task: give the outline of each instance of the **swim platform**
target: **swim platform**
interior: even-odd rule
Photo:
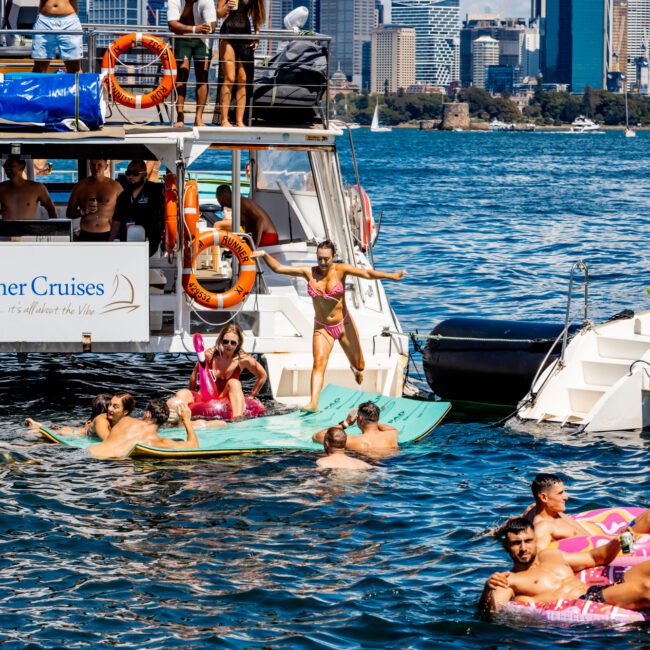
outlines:
[[[200,445],[198,449],[166,449],[137,444],[128,455],[132,457],[182,458],[221,456],[287,450],[321,451],[323,447],[311,439],[315,432],[342,421],[350,411],[364,401],[373,401],[381,409],[380,422],[396,427],[400,446],[418,442],[430,434],[448,412],[451,405],[447,402],[418,401],[406,398],[393,398],[329,384],[325,387],[319,399],[319,411],[314,413],[296,411],[286,414],[267,416],[231,423],[225,427],[196,429]],[[100,440],[83,436],[64,436],[47,427],[41,427],[39,431],[49,441],[72,447],[84,448]],[[185,430],[177,428],[161,428],[159,433],[162,437],[185,440]],[[346,431],[352,435],[361,433],[355,424]]]

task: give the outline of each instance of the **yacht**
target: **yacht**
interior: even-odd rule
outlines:
[[[60,218],[23,222],[0,222],[0,251],[6,272],[0,280],[0,308],[3,313],[0,353],[141,353],[152,359],[156,353],[193,353],[192,335],[201,333],[207,346],[212,346],[222,325],[234,321],[245,333],[245,349],[266,365],[272,397],[282,404],[301,406],[309,400],[312,363],[313,308],[304,280],[272,273],[265,265],[251,264],[248,254],[255,244],[240,229],[239,200],[245,163],[251,163],[248,196],[271,215],[280,241],[264,249],[284,265],[315,265],[317,243],[327,238],[335,242],[339,261],[367,268],[373,267],[372,243],[362,244],[367,218],[342,180],[336,141],[343,132],[328,122],[327,113],[316,106],[315,121],[291,125],[253,122],[248,128],[212,126],[174,128],[174,107],[170,100],[150,110],[117,107],[115,92],[108,98],[116,118],[99,130],[33,133],[33,126],[0,132],[0,155],[17,155],[28,161],[27,174],[35,181],[33,160],[44,159],[66,162],[74,177],[60,183],[55,175],[43,177]],[[149,245],[137,227],[129,229],[125,242],[75,242],[72,236],[74,223],[64,215],[74,181],[87,175],[87,161],[100,157],[119,162],[138,158],[160,164],[170,180],[166,195],[166,235],[162,247],[150,257]],[[324,382],[391,396],[402,396],[409,349],[381,282],[350,277],[345,284],[346,304],[357,325],[366,363],[362,384],[358,388],[348,361],[338,345],[333,350]],[[197,207],[187,202],[193,180],[201,187],[201,169],[213,169],[216,154],[229,166],[233,197],[232,234],[224,238],[212,227],[216,199],[198,191]],[[84,40],[90,51],[85,64],[91,74],[104,49],[97,45],[115,39],[115,31],[84,27]],[[260,35],[260,41],[304,40],[329,49],[329,37],[274,33]],[[157,32],[159,39],[173,38],[172,34]],[[146,73],[150,78],[156,69],[148,66]]]
[[[596,123],[592,120],[580,114],[574,121],[571,126],[571,133],[592,133],[601,132],[601,128],[599,124]]]
[[[511,123],[506,123],[495,119],[489,123],[489,130],[494,132],[501,131],[511,131],[515,129],[515,125]]]

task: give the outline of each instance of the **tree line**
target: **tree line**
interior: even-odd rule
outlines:
[[[541,125],[555,125],[570,124],[580,115],[585,115],[596,121],[606,125],[625,125],[625,99],[623,94],[608,92],[587,87],[582,95],[565,92],[546,92],[540,82],[534,90],[530,104],[521,111],[508,94],[494,96],[480,88],[473,87],[460,89],[457,96],[459,101],[468,103],[471,117],[478,120],[490,121],[496,119],[506,122],[531,122]],[[375,103],[379,101],[380,122],[393,125],[424,120],[442,120],[443,104],[450,101],[446,96],[434,94],[407,94],[401,89],[395,94],[371,95],[366,92],[360,94],[338,95],[333,99],[337,117],[364,125],[371,124]],[[650,97],[628,93],[629,124],[650,125]]]

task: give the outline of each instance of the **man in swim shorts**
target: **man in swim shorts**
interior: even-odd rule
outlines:
[[[345,449],[352,451],[374,454],[391,452],[398,449],[398,431],[394,427],[379,423],[380,410],[372,401],[361,403],[358,408],[352,410],[344,420],[337,425],[344,430],[350,427],[356,423],[361,431],[361,435],[352,435],[348,434]],[[313,435],[313,442],[323,443],[328,429],[324,429]]]
[[[164,399],[152,399],[147,406],[142,420],[127,416],[123,417],[112,429],[107,439],[100,443],[87,448],[88,452],[97,459],[117,459],[126,458],[135,445],[141,444],[168,449],[195,449],[199,448],[199,442],[191,422],[191,414],[189,409],[184,405],[180,407],[181,420],[186,432],[187,438],[184,442],[161,437],[157,433],[159,427],[167,422],[169,415],[169,410]]]
[[[371,465],[361,460],[350,457],[345,453],[347,436],[344,430],[340,427],[330,427],[326,432],[324,438],[324,449],[327,455],[317,460],[318,467],[324,469],[337,469],[360,470],[371,469]]]
[[[109,241],[112,221],[117,199],[123,190],[120,184],[105,174],[109,164],[107,159],[92,159],[88,162],[90,176],[79,181],[72,189],[67,208],[66,216],[71,219],[81,217],[79,237],[79,241]]]
[[[256,248],[275,245],[279,243],[278,234],[268,213],[252,200],[245,197],[241,197],[241,224],[247,232],[252,234]],[[232,208],[232,193],[230,187],[226,185],[221,185],[217,188],[216,196],[219,203],[222,207]],[[232,230],[232,219],[223,219],[215,224],[216,229],[228,230]]]
[[[513,600],[528,603],[552,602],[561,599],[571,600],[576,599],[589,600],[634,610],[650,609],[650,561],[646,561],[629,569],[621,583],[600,588],[588,587],[575,576],[575,572],[608,564],[616,557],[621,548],[618,538],[599,548],[579,553],[567,553],[554,549],[538,550],[534,526],[527,518],[519,517],[509,521],[504,528],[503,546],[513,562],[511,571],[494,573],[487,581],[479,605],[482,612],[496,612],[501,605]]]
[[[57,53],[63,61],[67,72],[75,73],[80,71],[80,62],[83,56],[83,38],[81,34],[73,35],[62,33],[51,34],[35,34],[32,39],[32,46],[33,72],[48,72],[50,60],[57,58]],[[40,0],[38,17],[33,27],[34,30],[49,31],[76,31],[81,32],[82,28],[77,13],[77,0]]]

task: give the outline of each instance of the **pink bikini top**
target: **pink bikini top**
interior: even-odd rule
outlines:
[[[329,291],[325,292],[313,287],[309,281],[306,289],[309,296],[313,298],[318,297],[329,298],[337,300],[345,294],[345,286],[339,281]],[[315,270],[318,270],[318,267],[312,267],[312,275]]]

